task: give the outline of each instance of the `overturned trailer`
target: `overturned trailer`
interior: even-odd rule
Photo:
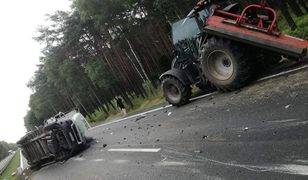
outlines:
[[[42,166],[52,162],[61,161],[66,160],[75,154],[79,151],[89,146],[89,142],[93,139],[86,136],[87,130],[89,127],[87,122],[85,118],[79,112],[75,110],[65,114],[61,112],[55,116],[49,119],[44,122],[44,126],[40,127],[35,130],[29,132],[17,142],[17,143],[22,150],[22,153],[27,160],[29,165],[31,169],[38,169]]]

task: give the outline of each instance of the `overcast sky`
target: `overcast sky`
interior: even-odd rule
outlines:
[[[0,94],[0,141],[3,140],[10,142],[15,142],[25,134],[23,119],[28,109],[28,103],[31,92],[26,86],[27,83],[33,75],[39,61],[40,51],[43,47],[32,39],[36,34],[37,27],[45,23],[47,13],[51,14],[57,10],[70,10],[71,1],[67,0],[0,0],[0,62],[1,66],[0,75],[0,85],[1,89]]]

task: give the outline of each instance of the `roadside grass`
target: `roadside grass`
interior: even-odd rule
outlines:
[[[293,31],[291,29],[288,25],[284,18],[279,18],[281,19],[280,24],[280,29],[281,29],[283,33],[300,38],[304,39],[308,39],[308,14],[305,15],[301,17],[297,17],[293,15],[293,18],[297,26],[297,29]]]
[[[134,94],[130,96],[130,100],[131,99],[134,106],[132,108],[125,104],[126,108],[128,114],[133,114],[160,104],[165,103],[165,100],[162,93],[161,88],[155,89],[148,83],[145,83],[144,86],[148,95],[148,97],[143,98]],[[288,25],[285,19],[280,16],[279,20],[280,24],[279,26],[282,32],[289,35],[304,39],[308,39],[308,14],[301,17],[297,17],[293,15],[293,17],[298,27],[296,30],[292,31]],[[104,122],[108,122],[119,118],[124,116],[117,107],[115,100],[111,102],[115,108],[110,109],[107,114],[101,110],[96,111],[92,114],[86,117],[89,123],[93,126],[100,124]],[[200,90],[193,85],[192,93],[196,92]]]
[[[19,180],[20,178],[17,174],[17,173],[13,176],[11,175],[15,172],[17,172],[17,168],[19,167],[20,163],[20,154],[18,150],[15,155],[7,167],[0,176],[0,180]]]
[[[132,114],[143,111],[144,110],[160,104],[165,103],[165,100],[162,92],[160,88],[156,89],[149,85],[150,84],[145,84],[144,87],[148,95],[148,96],[144,98],[135,94],[133,94],[129,95],[130,98],[133,105],[133,107],[131,107],[127,104],[125,103],[126,110],[128,114]],[[118,119],[124,116],[121,111],[117,108],[116,101],[114,100],[111,102],[115,108],[110,108],[107,115],[104,111],[100,110],[97,110],[93,113],[90,115],[86,117],[88,121],[93,126],[95,126],[104,122],[109,122],[113,120]]]

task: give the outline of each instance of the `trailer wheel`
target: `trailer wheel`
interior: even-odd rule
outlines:
[[[214,37],[209,39],[207,43],[202,47],[201,52],[201,66],[204,74],[207,79],[215,86],[219,89],[226,91],[231,91],[239,88],[245,85],[248,81],[252,73],[252,68],[253,64],[249,60],[245,54],[243,49],[240,49],[234,42],[234,44],[227,40],[218,39]]]
[[[165,97],[167,101],[171,104],[175,106],[180,106],[185,104],[188,103],[191,96],[191,88],[189,85],[185,85],[180,81],[176,78],[171,76],[168,76],[164,78],[162,82],[162,89]]]

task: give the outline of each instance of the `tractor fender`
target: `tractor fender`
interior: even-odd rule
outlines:
[[[192,81],[190,77],[184,72],[178,69],[172,69],[170,70],[169,70],[162,74],[159,78],[161,81],[164,77],[168,76],[172,76],[176,78],[182,83],[185,85],[189,85],[192,84]]]

